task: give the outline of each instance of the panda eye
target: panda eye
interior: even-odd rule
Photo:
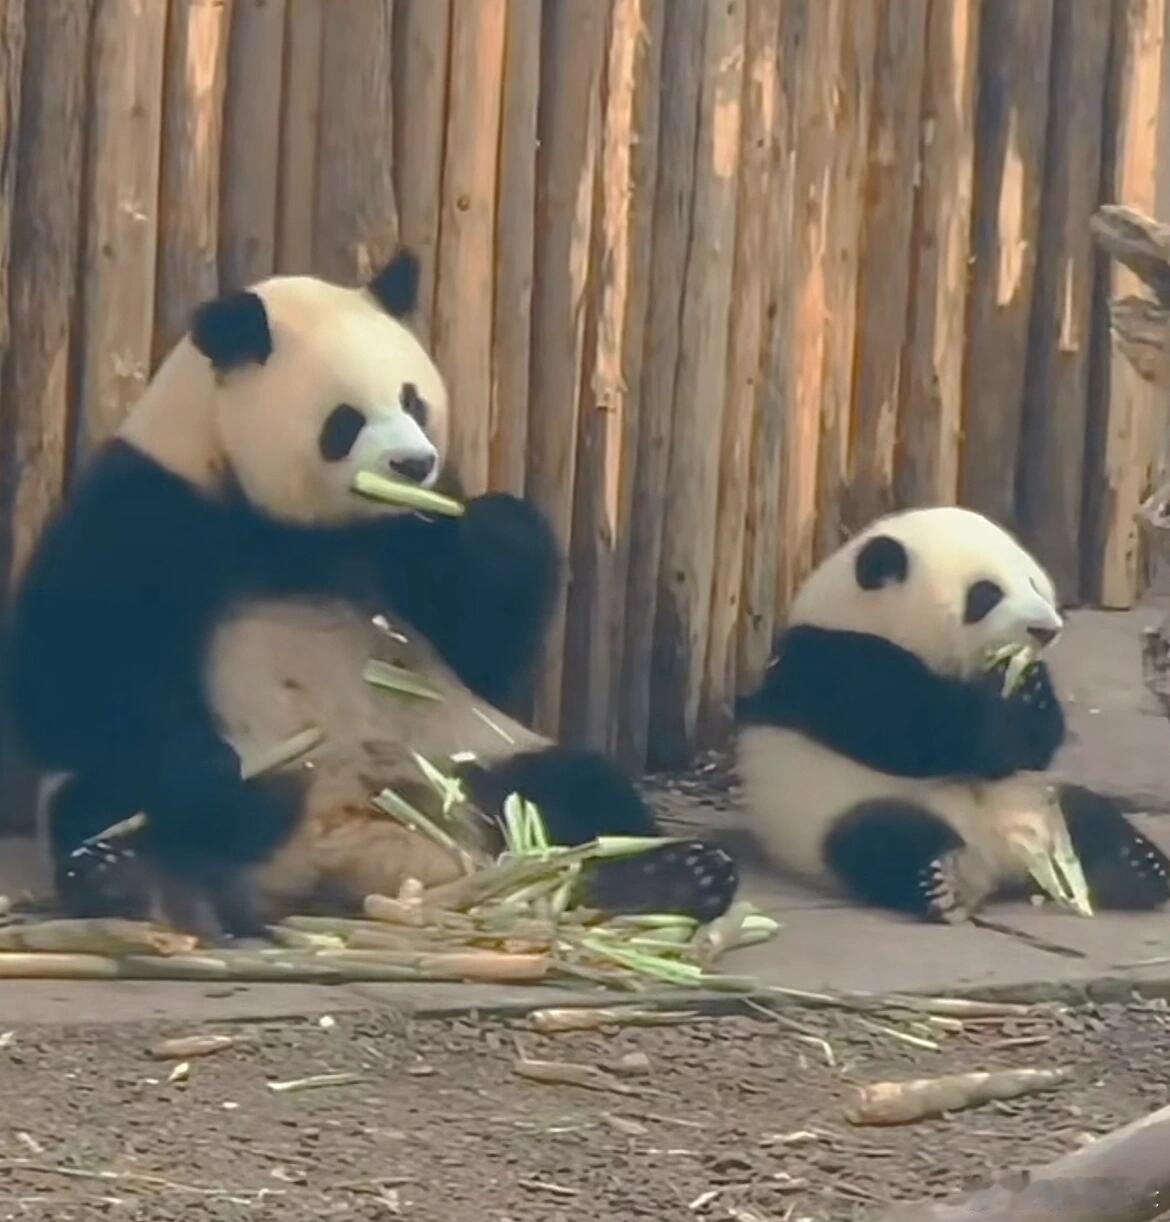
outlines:
[[[1004,590],[994,582],[980,579],[968,588],[964,612],[964,623],[971,624],[981,622],[1004,598]]]
[[[427,403],[419,394],[416,386],[412,383],[404,383],[400,392],[400,403],[404,411],[414,419],[419,425],[425,429],[427,421]]]
[[[326,462],[336,462],[345,458],[350,452],[355,442],[367,423],[367,419],[364,413],[348,404],[340,404],[331,411],[320,432],[318,441],[319,451]]]

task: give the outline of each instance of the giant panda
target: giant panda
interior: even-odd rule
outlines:
[[[1015,538],[984,516],[962,508],[932,506],[883,516],[824,560],[799,590],[760,687],[738,705],[737,763],[751,829],[777,864],[866,904],[949,924],[971,918],[994,895],[1028,891],[1029,879],[1008,841],[1011,830],[1043,835],[1045,803],[1055,796],[1084,869],[1093,908],[1153,909],[1170,898],[1170,861],[1132,826],[1114,802],[1078,786],[1050,786],[1043,774],[1065,739],[1065,719],[1042,654],[1063,629],[1051,578]],[[1004,684],[1009,649],[1025,646],[1035,652],[1017,687]]]
[[[116,434],[95,453],[39,541],[16,590],[5,633],[4,694],[10,719],[30,759],[48,776],[42,815],[60,899],[67,912],[86,913],[135,908],[169,879],[176,923],[200,921],[203,937],[255,934],[272,915],[323,894],[352,901],[371,891],[394,893],[404,874],[430,885],[451,875],[453,860],[367,808],[369,795],[420,779],[410,748],[442,766],[456,753],[476,752],[460,776],[497,843],[502,803],[514,791],[539,805],[553,841],[574,845],[602,834],[655,835],[656,822],[629,779],[598,754],[559,747],[497,712],[529,670],[554,602],[562,563],[549,527],[532,505],[502,493],[474,497],[460,517],[430,516],[359,497],[352,489],[356,473],[368,470],[429,489],[458,486],[446,462],[450,422],[445,381],[408,325],[417,297],[418,261],[403,250],[364,285],[349,288],[309,276],[277,276],[201,304]],[[667,842],[647,855],[597,867],[584,879],[585,902],[622,911],[673,910],[708,919],[727,909],[738,883],[734,863],[717,847]],[[410,663],[443,701],[378,700],[361,675],[365,658],[391,647],[410,651]],[[326,737],[315,757],[246,780],[244,757],[313,720]],[[102,829],[138,814],[146,823],[117,843],[101,841]],[[375,627],[379,614],[396,627],[391,634]]]

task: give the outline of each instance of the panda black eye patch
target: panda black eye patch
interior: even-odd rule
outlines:
[[[989,580],[979,580],[971,585],[967,590],[964,614],[964,623],[971,624],[981,622],[1004,598],[1004,590],[996,583]]]
[[[404,411],[414,419],[419,425],[425,429],[427,422],[427,403],[418,393],[417,387],[412,383],[403,383],[400,393],[400,403]]]
[[[331,411],[320,432],[318,442],[319,450],[324,460],[328,462],[340,461],[348,455],[367,422],[366,414],[348,404],[340,404]]]

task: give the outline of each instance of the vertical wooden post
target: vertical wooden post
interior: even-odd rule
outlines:
[[[441,185],[444,157],[450,40],[451,0],[397,0],[394,34],[394,140],[395,176],[402,240],[420,259],[419,309],[413,324],[423,342],[430,343],[438,262]],[[467,71],[474,61],[464,61],[461,71]]]
[[[1105,607],[1122,608],[1131,605],[1137,593],[1139,544],[1135,515],[1147,488],[1154,456],[1150,442],[1150,423],[1158,394],[1123,357],[1110,359],[1107,329],[1103,329],[1091,402],[1086,471],[1087,499],[1083,579],[1089,599]],[[1115,0],[1110,91],[1111,105],[1106,118],[1106,131],[1116,134],[1107,144],[1103,172],[1105,202],[1121,202],[1152,215],[1156,204],[1158,129],[1166,0]],[[1097,283],[1106,300],[1143,292],[1140,280],[1115,260]]]
[[[502,89],[493,328],[493,363],[489,447],[490,486],[519,495],[524,489],[528,412],[536,180],[537,120],[540,94],[541,0],[508,0],[506,16],[506,43]]]
[[[645,765],[649,727],[651,660],[663,526],[663,512],[678,356],[682,290],[679,269],[683,266],[689,233],[704,32],[710,5],[671,2],[667,0],[664,25],[658,171],[653,210],[649,279],[652,288],[648,304],[641,378],[636,472],[630,519],[630,544],[617,751],[619,759],[632,770]]]
[[[159,213],[159,255],[155,307],[154,359],[156,364],[185,332],[193,308],[218,290],[217,256],[222,125],[231,14],[231,0],[170,0],[165,77]]]
[[[894,466],[902,350],[906,337],[914,190],[917,175],[926,23],[926,0],[883,0],[879,15],[872,115],[859,274],[853,418],[850,460],[850,528],[856,530],[894,507]]]
[[[776,610],[776,592],[782,567],[781,526],[782,471],[786,463],[786,423],[795,396],[791,352],[795,298],[796,257],[789,238],[794,224],[798,85],[804,62],[799,52],[806,35],[807,7],[789,0],[782,3],[778,69],[775,90],[776,113],[769,153],[771,186],[766,205],[765,262],[768,269],[762,346],[750,449],[742,582],[737,643],[736,691],[739,696],[757,687],[772,649]]]
[[[529,444],[526,483],[528,495],[547,514],[567,554],[570,539],[582,357],[584,315],[599,127],[599,89],[608,6],[595,0],[545,0],[541,78],[557,83],[542,92],[538,122],[536,233],[530,384]],[[565,636],[565,597],[563,593],[549,629],[534,695],[534,723],[545,733],[559,733]]]
[[[83,320],[80,335],[77,458],[82,459],[119,425],[126,411],[145,386],[151,370],[151,346],[154,320],[160,157],[167,6],[157,0],[101,0],[94,22],[91,107],[86,159],[88,167],[85,195],[88,205],[83,268]]]
[[[980,76],[973,212],[972,269],[968,321],[960,492],[962,502],[1009,526],[1015,526],[1015,484],[1040,211],[1047,120],[1052,0],[984,0],[980,41]]]
[[[64,487],[69,423],[70,355],[76,297],[83,189],[83,151],[88,53],[93,0],[35,0],[25,10],[26,42],[20,101],[20,130],[16,156],[3,159],[6,165],[18,167],[12,215],[10,280],[4,295],[9,304],[0,317],[9,322],[10,337],[3,375],[3,504],[11,551],[6,572],[9,584],[18,577]],[[0,71],[14,70],[5,57],[0,60]],[[10,98],[11,82],[6,79],[1,92]]]
[[[565,701],[561,732],[567,740],[606,750],[616,746],[616,707],[629,553],[629,528],[638,427],[638,390],[649,283],[650,234],[659,122],[659,72],[664,14],[663,0],[615,0],[611,18],[605,78],[601,148],[596,190],[583,386],[579,428],[571,554],[572,581],[567,609],[564,687],[571,697]]]
[[[749,0],[745,33],[741,154],[732,281],[735,290],[730,308],[726,395],[719,466],[714,572],[699,734],[699,744],[722,742],[731,726],[736,680],[736,640],[744,566],[744,537],[749,491],[749,469],[756,400],[759,393],[766,299],[771,273],[766,254],[768,247],[766,228],[770,193],[779,189],[771,174],[775,122],[777,118],[777,81],[781,7],[780,0]]]
[[[652,720],[648,743],[651,764],[683,767],[693,755],[709,630],[723,408],[725,403],[739,167],[746,0],[725,0],[708,14],[695,162],[694,199],[684,278],[678,375],[676,383],[664,517],[670,528],[664,532],[651,681]]]
[[[900,506],[951,504],[957,499],[967,293],[975,132],[975,99],[978,76],[979,0],[930,0],[919,146],[920,178],[915,200],[911,276],[906,342],[902,363],[895,469],[896,502]]]
[[[285,274],[302,274],[313,270],[313,246],[316,207],[320,92],[322,63],[321,49],[324,0],[287,0],[287,7],[283,65],[283,90],[279,145],[279,185],[276,226],[276,269]]]
[[[433,319],[433,345],[437,362],[447,378],[452,402],[450,456],[469,496],[485,492],[488,486],[496,197],[506,10],[505,0],[453,0],[451,16],[451,52],[437,275]]]
[[[817,444],[815,562],[842,543],[846,527],[844,516],[849,476],[849,457],[858,312],[858,281],[870,140],[872,94],[877,38],[878,9],[874,3],[839,7],[835,15],[839,26],[831,33],[831,45],[840,48],[832,100],[833,125],[832,148],[828,181],[824,260],[825,325],[819,439]]]
[[[286,7],[285,0],[233,0],[224,119],[222,182],[219,225],[219,273],[224,288],[244,287],[270,275],[275,267],[276,228]]]
[[[391,91],[391,43],[393,0],[360,0],[344,4],[344,14],[334,0],[323,11],[321,50],[322,62],[314,250],[314,265],[320,275],[347,284],[364,282],[392,256],[398,243],[398,220],[393,177],[393,111]]]
[[[1017,493],[1021,527],[1026,541],[1049,570],[1063,601],[1076,602],[1080,593],[1080,552],[1093,286],[1096,261],[1090,229],[1100,186],[1102,128],[1111,25],[1109,4],[1056,0],[1054,11],[1051,95],[1042,221],[1040,227]]]
[[[833,107],[839,43],[834,43],[833,32],[840,27],[842,0],[789,0],[793,8],[802,10],[806,36],[800,47],[801,64],[797,100],[794,201],[790,241],[792,253],[792,328],[788,338],[781,383],[790,388],[792,397],[784,419],[780,561],[775,592],[777,617],[786,609],[793,593],[813,563],[816,516],[816,483],[825,353],[826,310],[824,258],[832,151],[834,146]],[[828,62],[834,65],[832,72],[823,71]]]

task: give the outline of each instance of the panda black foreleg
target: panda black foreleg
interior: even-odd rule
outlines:
[[[1081,863],[1094,909],[1149,910],[1160,907],[1170,899],[1170,861],[1161,849],[1134,827],[1117,804],[1109,798],[1081,786],[1066,784],[1058,787],[1058,795],[1074,850]]]
[[[867,904],[934,921],[956,923],[965,920],[990,896],[994,880],[958,834],[942,820],[924,808],[902,800],[882,799],[857,804],[836,823],[822,847],[826,865],[856,898]]]
[[[1002,690],[1010,659],[1003,659],[979,677],[976,688],[982,714],[978,717],[975,747],[982,774],[989,777],[1004,777],[1021,770],[1042,771],[1047,769],[1064,741],[1066,729],[1063,712],[1046,664],[1037,660],[1028,667],[1010,695],[1004,696]]]
[[[382,544],[385,560],[379,566],[379,585],[388,609],[402,615],[429,640],[466,686],[494,707],[507,708],[534,663],[551,616],[561,578],[561,558],[554,534],[542,513],[532,504],[509,494],[492,493],[469,500],[461,518],[413,519],[386,524]]]
[[[464,765],[458,773],[473,801],[485,812],[500,820],[506,799],[515,792],[540,808],[550,840],[559,845],[576,846],[602,836],[654,837],[661,834],[651,811],[628,778],[613,764],[597,752],[551,747],[508,757],[492,765]],[[682,913],[704,922],[727,911],[738,888],[738,872],[732,859],[721,849],[698,841],[664,843],[660,848],[628,857],[590,863],[583,869],[576,901],[589,908],[616,913]]]

